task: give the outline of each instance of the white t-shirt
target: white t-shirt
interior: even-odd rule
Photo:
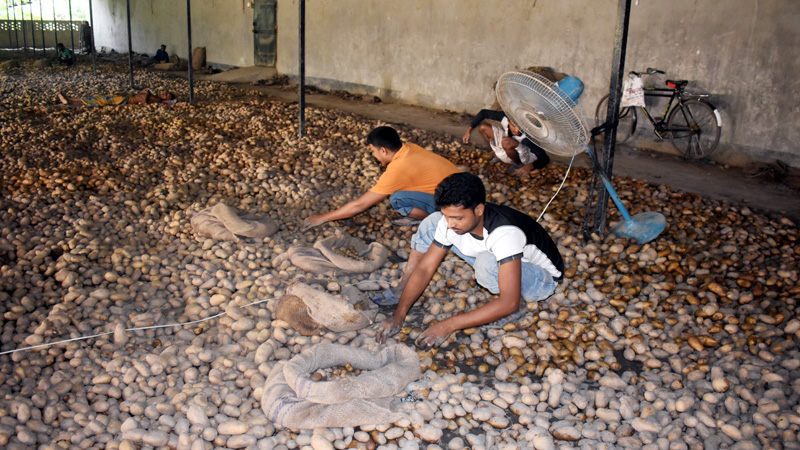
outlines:
[[[562,279],[564,264],[556,245],[544,228],[526,214],[505,206],[485,203],[483,237],[479,238],[469,233],[460,235],[448,229],[445,217],[439,221],[434,237],[434,244],[446,249],[455,246],[464,256],[475,257],[482,252],[488,252],[494,255],[500,265],[517,258],[545,269],[556,279]]]

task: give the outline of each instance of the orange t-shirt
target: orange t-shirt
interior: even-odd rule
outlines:
[[[387,166],[385,171],[380,177],[378,181],[369,191],[385,195],[391,195],[398,191],[412,191],[433,194],[437,186],[443,179],[459,170],[453,163],[441,156],[412,143],[404,143]]]

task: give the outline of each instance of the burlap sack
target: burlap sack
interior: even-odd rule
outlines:
[[[192,68],[195,70],[199,70],[206,65],[206,47],[195,47],[192,52]]]
[[[300,247],[292,247],[272,260],[273,267],[277,267],[288,259],[296,266],[308,272],[320,274],[326,274],[334,276],[346,273],[369,273],[380,269],[385,263],[388,258],[388,251],[382,244],[375,242],[368,245],[362,241],[345,233],[337,232],[337,236],[332,236],[316,242],[314,248]],[[350,251],[355,250],[357,257],[344,255],[342,251]]]
[[[378,312],[378,308],[366,295],[354,286],[348,286],[343,289],[341,295],[333,295],[316,289],[303,283],[294,283],[288,287],[286,291],[287,295],[278,300],[276,307],[277,318],[286,321],[296,330],[302,334],[309,335],[318,334],[327,330],[335,332],[354,331],[367,327],[373,323]],[[302,301],[302,305],[297,302],[294,296]]]
[[[556,71],[550,67],[542,66],[532,66],[524,69],[526,71],[532,72],[537,74],[554,83],[558,82],[567,77],[567,74]]]
[[[238,241],[239,237],[262,238],[274,234],[278,229],[278,225],[269,218],[255,216],[247,214],[242,215],[235,209],[221,202],[212,207],[204,209],[193,216],[190,220],[193,230],[199,234],[221,240]]]
[[[336,276],[344,272],[325,257],[320,251],[313,248],[305,247],[291,247],[277,256],[271,262],[273,267],[279,267],[284,261],[288,260],[295,266],[307,272]]]
[[[158,63],[153,65],[152,67],[157,70],[168,71],[175,70],[177,66],[177,64],[172,62],[169,62],[165,63]]]
[[[0,69],[8,69],[15,68],[19,67],[19,61],[17,60],[10,60],[0,63]]]
[[[356,347],[324,343],[307,349],[287,362],[278,362],[271,371],[263,389],[261,406],[267,418],[277,426],[295,429],[311,429],[321,427],[352,427],[366,425],[391,424],[408,416],[396,395],[420,376],[420,360],[415,350],[400,344],[387,346],[376,352]],[[313,382],[310,376],[319,369],[348,365],[363,371],[360,375],[335,381]]]
[[[375,242],[368,245],[359,239],[355,238],[344,233],[333,236],[314,243],[314,248],[318,250],[329,260],[336,266],[341,269],[356,273],[368,273],[377,270],[384,265],[388,257],[388,251],[382,244]],[[348,249],[352,247],[355,249],[359,257],[365,259],[358,259],[342,255],[336,249]]]
[[[304,336],[310,336],[323,334],[327,329],[312,318],[309,314],[309,309],[302,299],[294,295],[284,295],[276,300],[275,311],[275,317],[286,322],[295,330]]]

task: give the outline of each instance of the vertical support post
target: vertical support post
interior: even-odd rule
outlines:
[[[22,32],[23,36],[23,48],[26,53],[27,51],[27,37],[25,27],[26,29],[24,14],[24,5],[20,3],[21,9],[20,13],[21,17],[21,24],[20,28]]]
[[[13,5],[12,10],[13,8],[14,26],[15,42],[16,48],[20,49],[19,42],[19,32],[20,26],[17,19],[16,12],[16,5]]]
[[[74,55],[75,49],[74,40],[73,21],[71,4],[71,0],[68,1],[69,13],[69,17],[70,27],[69,25],[70,32],[71,44],[71,48]]]
[[[189,103],[194,106],[193,81],[193,66],[192,43],[191,16],[191,0],[187,0],[187,30],[188,52],[188,65],[189,87]]]
[[[96,56],[95,44],[94,37],[94,29],[93,12],[93,8],[92,6],[93,0],[89,0],[90,25],[91,37],[91,43],[90,41],[92,59],[93,69],[94,74],[97,75]]]
[[[612,119],[612,128],[605,134],[603,148],[603,157],[600,163],[602,172],[610,181],[612,174],[619,108],[621,97],[621,89],[626,52],[631,4],[631,0],[619,0],[611,74],[607,117]],[[609,194],[607,189],[598,189],[597,206],[595,211],[594,232],[603,237],[605,233]]]
[[[54,37],[55,43],[54,43],[57,47],[58,41],[59,43],[57,28],[58,28],[57,23],[57,18],[56,11],[55,0],[52,0],[53,12],[53,17]],[[57,54],[57,49],[56,52]]]
[[[133,57],[132,42],[131,23],[130,0],[126,0],[127,14],[127,25],[128,41],[129,67],[130,85],[131,89],[135,89],[133,69]]]
[[[36,57],[36,49],[35,34],[34,23],[32,13],[32,3],[28,3],[29,9],[29,21],[31,30],[32,44],[33,56],[35,60]]]
[[[9,20],[10,19],[11,15],[9,11],[9,5],[7,1],[6,3],[6,16]],[[12,34],[11,31],[11,27],[8,28],[9,42],[9,47],[11,44],[11,38]],[[16,24],[14,22],[12,26],[14,26],[15,28]]]
[[[40,29],[42,37],[42,47],[43,57],[46,57],[46,47],[47,49],[45,34],[43,16],[43,9],[42,4],[43,0],[39,0],[40,8]]]
[[[299,136],[301,138],[305,136],[305,94],[304,90],[305,86],[305,0],[300,0],[299,3],[299,106],[299,124],[298,122]]]

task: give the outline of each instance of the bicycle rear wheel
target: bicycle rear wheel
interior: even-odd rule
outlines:
[[[715,150],[718,145],[721,132],[721,118],[716,108],[707,101],[695,99],[690,99],[683,102],[673,109],[668,117],[667,128],[672,145],[687,159],[697,160],[707,157]]]
[[[636,129],[637,121],[636,109],[632,107],[625,107],[620,109],[619,118],[619,122],[617,127],[616,144],[622,144],[628,140],[634,133]],[[606,121],[609,94],[607,94],[599,101],[595,114],[596,126],[603,125]]]

